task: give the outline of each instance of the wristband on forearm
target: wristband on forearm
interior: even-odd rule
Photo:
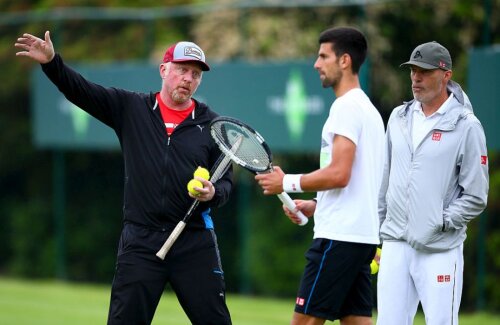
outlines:
[[[283,188],[284,192],[291,193],[302,193],[303,191],[300,184],[300,181],[302,174],[285,174],[285,175],[283,179]]]

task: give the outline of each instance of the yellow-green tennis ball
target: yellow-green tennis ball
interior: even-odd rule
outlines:
[[[371,273],[371,274],[375,274],[377,273],[379,269],[379,265],[375,259],[373,259],[370,265]],[[381,252],[381,248],[379,247],[377,247],[376,251],[376,255],[379,259],[380,261]]]
[[[195,178],[196,177],[199,177],[206,180],[209,180],[210,176],[209,172],[206,168],[200,167],[198,167],[194,173]]]
[[[194,187],[203,188],[203,184],[199,180],[195,179],[192,179],[188,182],[187,187],[188,191],[193,195],[196,195],[194,196],[201,194],[196,190],[194,188]]]
[[[379,267],[378,263],[374,260],[373,259],[370,265],[371,273],[372,275],[377,273],[379,269]]]

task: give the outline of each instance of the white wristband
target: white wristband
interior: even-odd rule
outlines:
[[[283,179],[283,188],[284,192],[293,193],[302,193],[303,191],[300,184],[300,181],[302,174],[285,174],[284,178]]]

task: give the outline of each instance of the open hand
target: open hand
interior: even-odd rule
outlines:
[[[16,44],[15,42],[15,47],[21,49],[21,51],[17,52],[15,56],[23,56],[28,57],[42,64],[48,63],[54,58],[55,54],[54,48],[52,42],[50,38],[50,32],[46,31],[44,40],[30,34],[24,32],[23,36],[18,38]]]

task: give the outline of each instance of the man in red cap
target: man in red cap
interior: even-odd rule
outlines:
[[[158,70],[162,80],[161,91],[147,94],[100,86],[87,80],[63,63],[61,56],[55,53],[48,30],[43,39],[24,33],[14,45],[21,50],[15,55],[28,57],[41,64],[42,69],[47,76],[70,101],[114,130],[119,140],[123,154],[125,170],[123,217],[124,224],[119,244],[115,274],[112,287],[108,324],[150,324],[166,284],[170,283],[182,307],[193,324],[231,324],[231,319],[225,300],[225,283],[216,238],[210,213],[212,207],[217,207],[227,202],[232,186],[232,169],[228,170],[220,180],[214,183],[202,179],[203,187],[196,199],[200,201],[184,231],[175,243],[164,260],[157,258],[156,253],[192,204],[193,197],[188,193],[186,185],[193,176],[193,172],[199,165],[211,169],[221,153],[211,137],[208,126],[211,120],[217,116],[208,106],[192,98],[202,80],[202,72],[210,70],[201,47],[191,42],[179,42],[168,49]]]

